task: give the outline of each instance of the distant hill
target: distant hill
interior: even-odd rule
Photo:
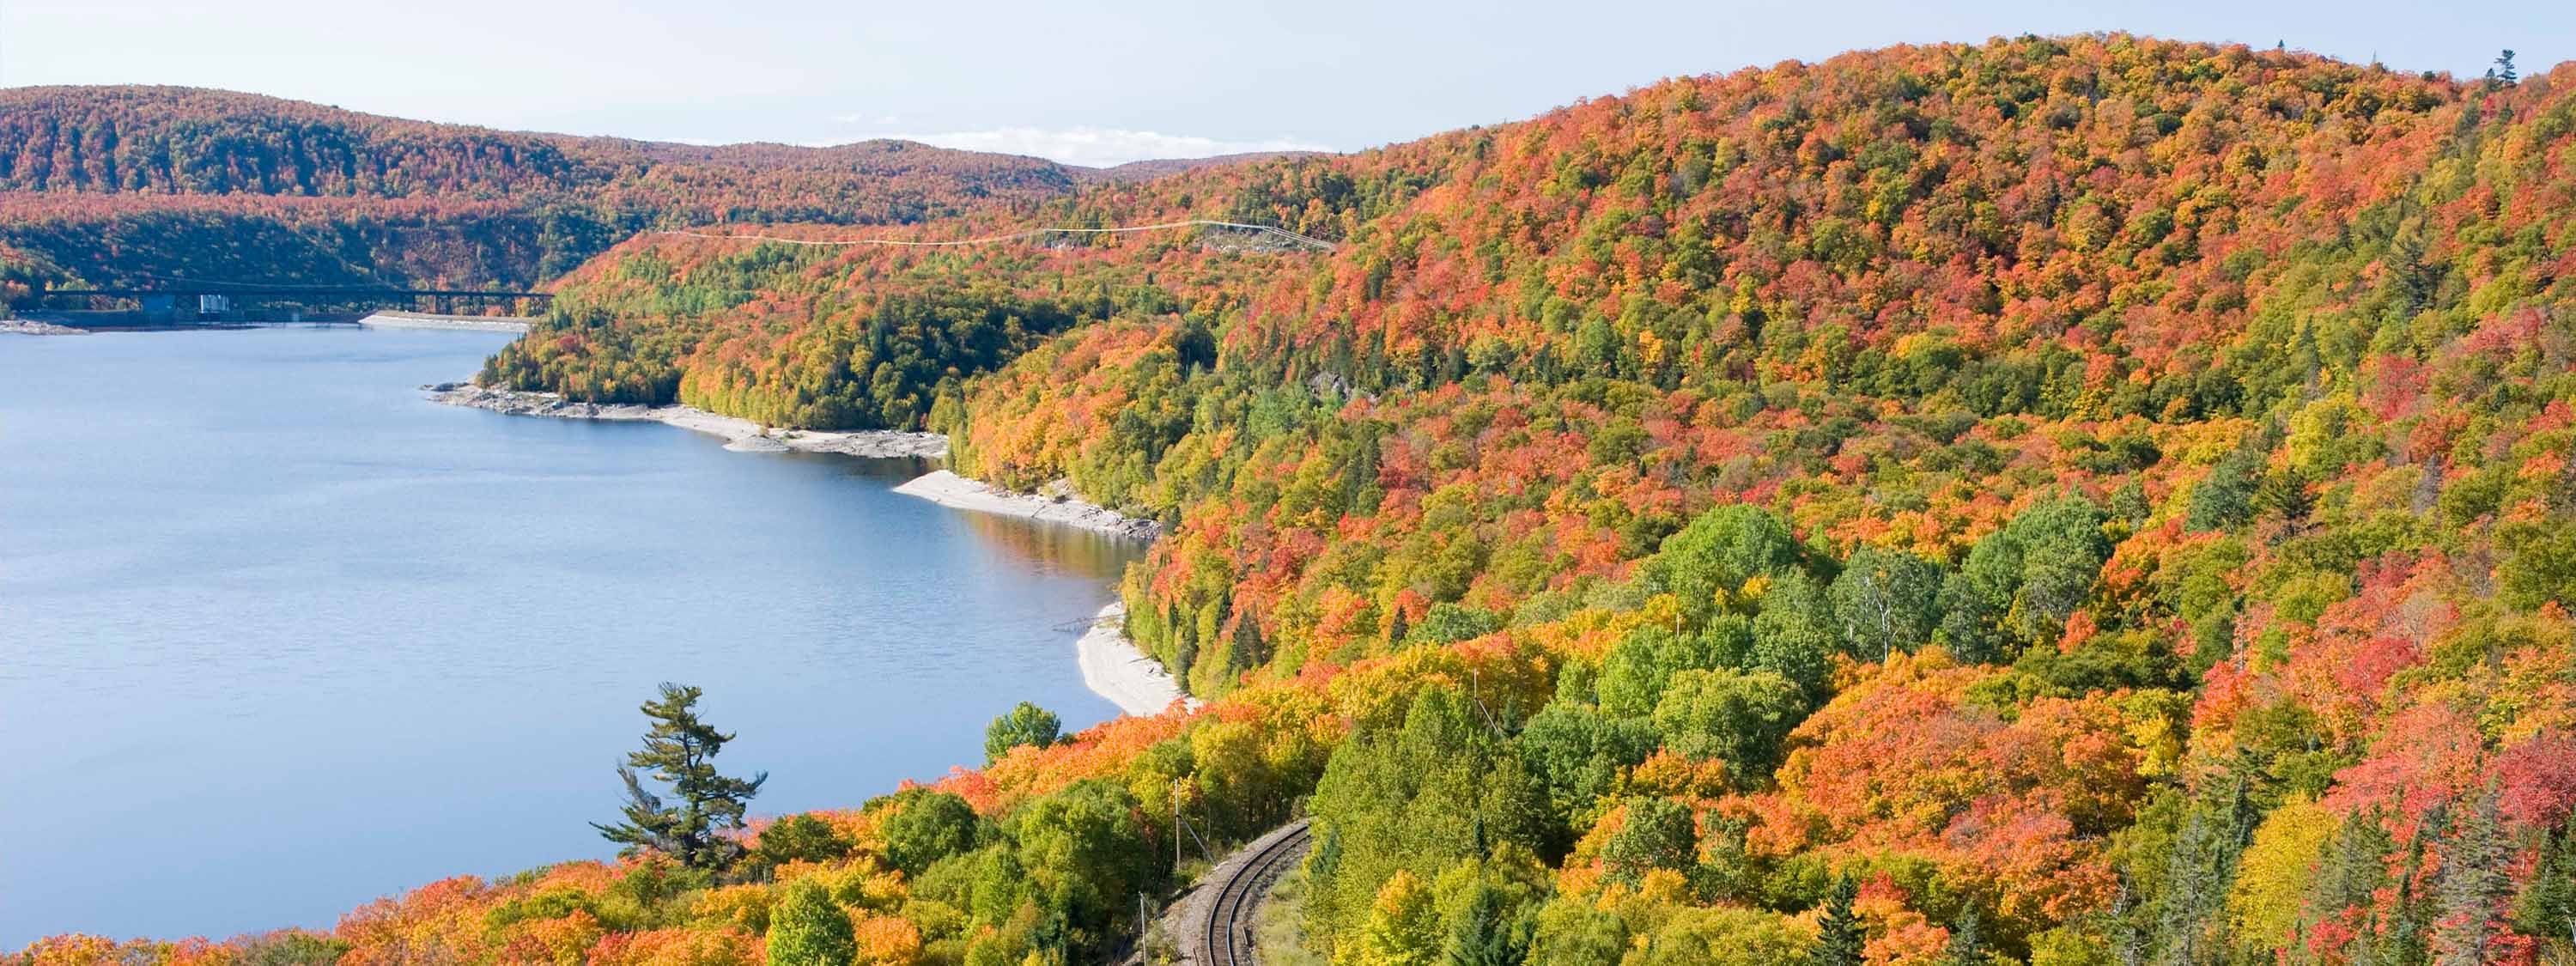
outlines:
[[[1073,168],[1077,178],[1088,182],[1150,180],[1178,173],[1210,167],[1245,164],[1287,158],[1326,157],[1326,153],[1305,151],[1273,151],[1269,152],[1248,152],[1199,158],[1141,160],[1104,168]]]
[[[642,228],[722,222],[802,222],[846,225],[907,223],[1068,195],[1084,182],[1135,179],[1221,161],[1148,162],[1106,170],[1078,168],[1035,158],[946,149],[891,139],[820,148],[767,144],[709,146],[509,131],[399,119],[254,94],[178,87],[58,86],[0,90],[0,243],[21,255],[0,261],[0,277],[37,285],[77,278],[100,284],[151,275],[332,283],[382,281],[520,287],[541,283]]]

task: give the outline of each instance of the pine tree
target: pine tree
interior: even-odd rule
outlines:
[[[2357,910],[2366,919],[2373,911],[2374,893],[2386,882],[2386,856],[2393,844],[2375,814],[2360,814],[2347,819],[2337,833],[2309,891],[2307,917],[2321,921],[2343,918]],[[2372,949],[2368,934],[2354,938],[2348,951],[2357,962],[2367,960]]]
[[[2238,860],[2247,845],[2255,823],[2247,778],[2240,770],[2223,789],[2213,789],[2211,797],[2195,805],[2173,843],[2157,929],[2163,962],[2194,963],[2223,954],[2228,944],[2223,904],[2236,875]]]
[[[2515,53],[2512,49],[2504,49],[2495,61],[2495,67],[2490,75],[2506,84],[2518,83],[2518,74],[2514,65]]]
[[[2426,878],[2425,870],[2427,843],[2444,835],[2449,827],[2448,809],[2438,801],[2420,820],[2419,829],[2410,843],[2407,859],[2399,878],[2395,900],[2381,953],[2373,958],[2382,963],[2410,966],[2429,962],[2427,935],[2431,928],[2428,904],[2419,893],[2418,884]]]
[[[1260,668],[1267,663],[1266,647],[1257,622],[1248,614],[1238,616],[1234,637],[1230,651],[1230,671],[1236,675]]]
[[[1442,962],[1447,966],[1518,966],[1527,956],[1528,936],[1507,919],[1507,901],[1501,891],[1485,883],[1478,882],[1467,904],[1450,927],[1443,949]]]
[[[2518,929],[2551,945],[2563,940],[2571,944],[2570,951],[2576,951],[2576,840],[2576,835],[2564,828],[2550,830],[2545,839],[2531,880],[2517,903],[2515,918]]]
[[[1865,935],[1854,908],[1857,891],[1857,883],[1847,875],[1838,875],[1827,900],[1826,910],[1821,922],[1815,963],[1819,966],[1856,966],[1863,962]]]
[[[722,868],[741,853],[740,845],[717,834],[719,830],[742,828],[747,801],[755,796],[767,777],[765,772],[746,781],[718,774],[710,761],[731,738],[697,719],[693,706],[703,692],[697,687],[663,683],[659,689],[660,698],[641,705],[642,712],[654,722],[642,744],[617,771],[626,788],[628,802],[622,809],[624,821],[615,825],[592,823],[607,839],[627,845],[626,855],[645,849],[669,855],[694,868]],[[678,801],[672,805],[644,788],[639,769],[670,786]]]
[[[2442,856],[2437,894],[2441,909],[2434,941],[2435,962],[2442,966],[2474,966],[2486,962],[2488,944],[2493,937],[2497,907],[2512,885],[2503,866],[2509,858],[2495,793],[2485,794],[2462,822]]]
[[[1409,632],[1408,622],[1405,610],[1400,604],[1391,608],[1392,612],[1387,627],[1387,642],[1391,650],[1401,648]]]
[[[1952,929],[1942,957],[1944,966],[1978,966],[1988,961],[1980,926],[1980,917],[1974,904],[1964,904]]]

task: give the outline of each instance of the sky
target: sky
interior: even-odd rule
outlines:
[[[155,83],[237,89],[404,117],[505,128],[709,143],[755,140],[826,145],[888,136],[1086,164],[1276,149],[1356,150],[1475,124],[1519,120],[1584,97],[1611,95],[1670,76],[1724,72],[1889,45],[2106,30],[2297,48],[2398,69],[2478,74],[2506,47],[2526,74],[2576,57],[2576,3],[2518,0],[2450,5],[2356,2],[1861,2],[1745,0],[1521,2],[1170,0],[923,0],[894,4],[849,0],[568,0],[0,0],[0,84]]]

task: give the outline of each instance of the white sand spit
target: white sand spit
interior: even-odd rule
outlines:
[[[1163,713],[1177,700],[1187,709],[1199,708],[1201,701],[1186,696],[1161,664],[1140,651],[1123,633],[1123,603],[1111,602],[1096,615],[1092,626],[1077,642],[1078,659],[1086,688],[1116,704],[1129,715],[1148,716]]]

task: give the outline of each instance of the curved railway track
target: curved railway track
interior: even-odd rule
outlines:
[[[1253,846],[1225,879],[1216,883],[1203,926],[1203,947],[1209,966],[1255,966],[1258,962],[1253,935],[1253,919],[1258,907],[1278,878],[1305,855],[1311,842],[1307,821],[1300,819]]]

